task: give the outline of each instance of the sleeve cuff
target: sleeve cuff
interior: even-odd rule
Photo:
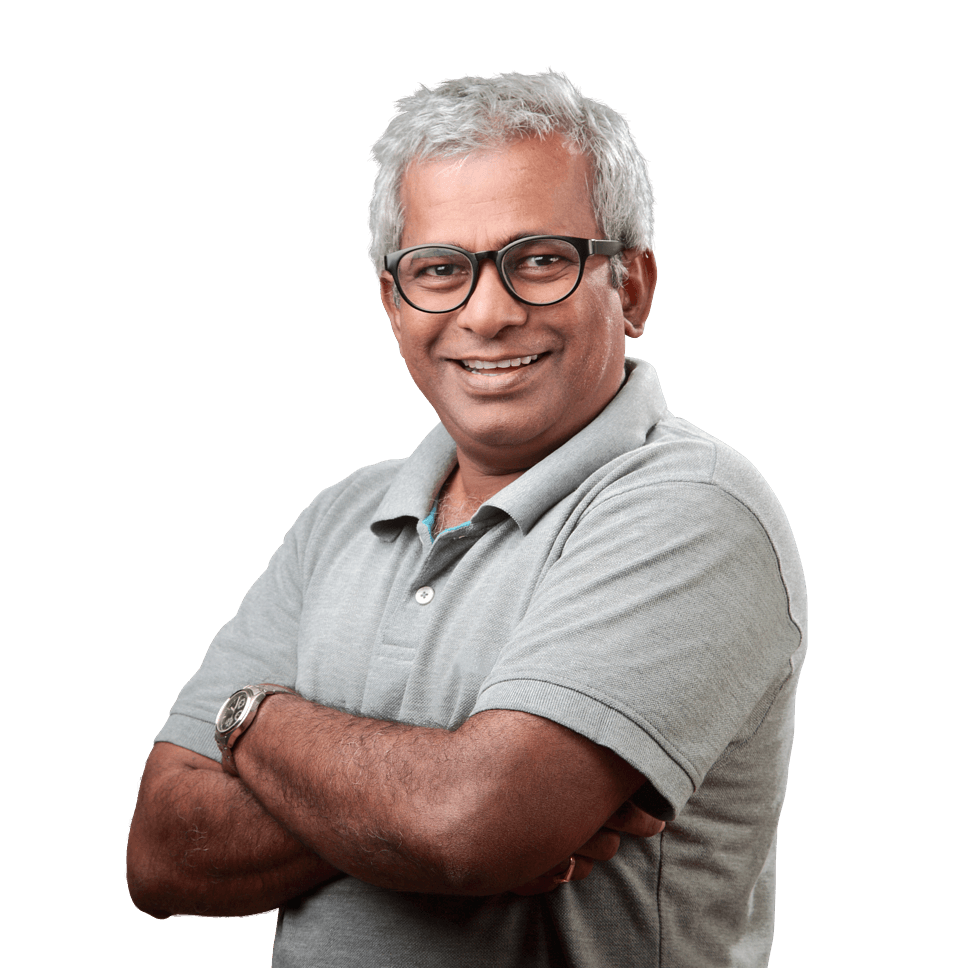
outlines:
[[[156,737],[155,742],[167,742],[193,751],[216,761],[221,762],[221,755],[215,740],[215,723],[200,720],[181,714],[172,714]]]
[[[655,737],[620,711],[596,699],[568,687],[540,680],[515,679],[501,681],[486,687],[479,696],[471,715],[490,709],[503,709],[524,712],[543,717],[559,724],[614,752],[644,775],[671,808],[671,816],[660,819],[671,819],[684,805],[695,790],[693,781],[687,772]]]

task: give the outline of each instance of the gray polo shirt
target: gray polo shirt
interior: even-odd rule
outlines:
[[[432,539],[427,519],[435,493],[454,465],[454,443],[439,425],[408,459],[366,467],[320,495],[298,520],[231,622],[216,637],[199,671],[182,691],[159,737],[216,759],[214,712],[231,691],[251,681],[289,684],[310,699],[357,715],[451,729],[483,709],[513,709],[545,716],[615,751],[650,779],[637,798],[651,812],[671,821],[662,835],[645,840],[625,838],[617,856],[583,880],[535,897],[458,898],[392,892],[343,876],[280,911],[274,966],[689,966],[765,966],[772,936],[775,838],[792,738],[794,689],[805,646],[805,592],[797,551],[781,508],[756,469],[728,447],[667,411],[655,372],[648,364],[630,359],[625,387],[592,423],[482,506],[468,523]]]

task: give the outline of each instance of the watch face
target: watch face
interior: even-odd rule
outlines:
[[[248,691],[240,690],[231,696],[225,703],[220,711],[216,724],[217,730],[222,733],[229,733],[243,720],[252,697]]]

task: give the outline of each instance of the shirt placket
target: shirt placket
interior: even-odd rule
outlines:
[[[447,592],[448,580],[456,564],[486,529],[481,526],[469,525],[441,535],[433,543],[420,541],[420,533],[412,535],[413,554],[405,555],[395,579],[381,629],[380,640],[369,667],[363,699],[364,714],[382,718],[391,718],[400,710],[415,658],[421,645],[441,622],[441,611],[448,609]]]

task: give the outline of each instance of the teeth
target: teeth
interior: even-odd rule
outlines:
[[[497,368],[503,368],[516,367],[529,364],[538,358],[537,354],[518,358],[514,358],[493,362],[489,362],[477,360],[468,360],[462,361],[465,368],[475,372]]]

